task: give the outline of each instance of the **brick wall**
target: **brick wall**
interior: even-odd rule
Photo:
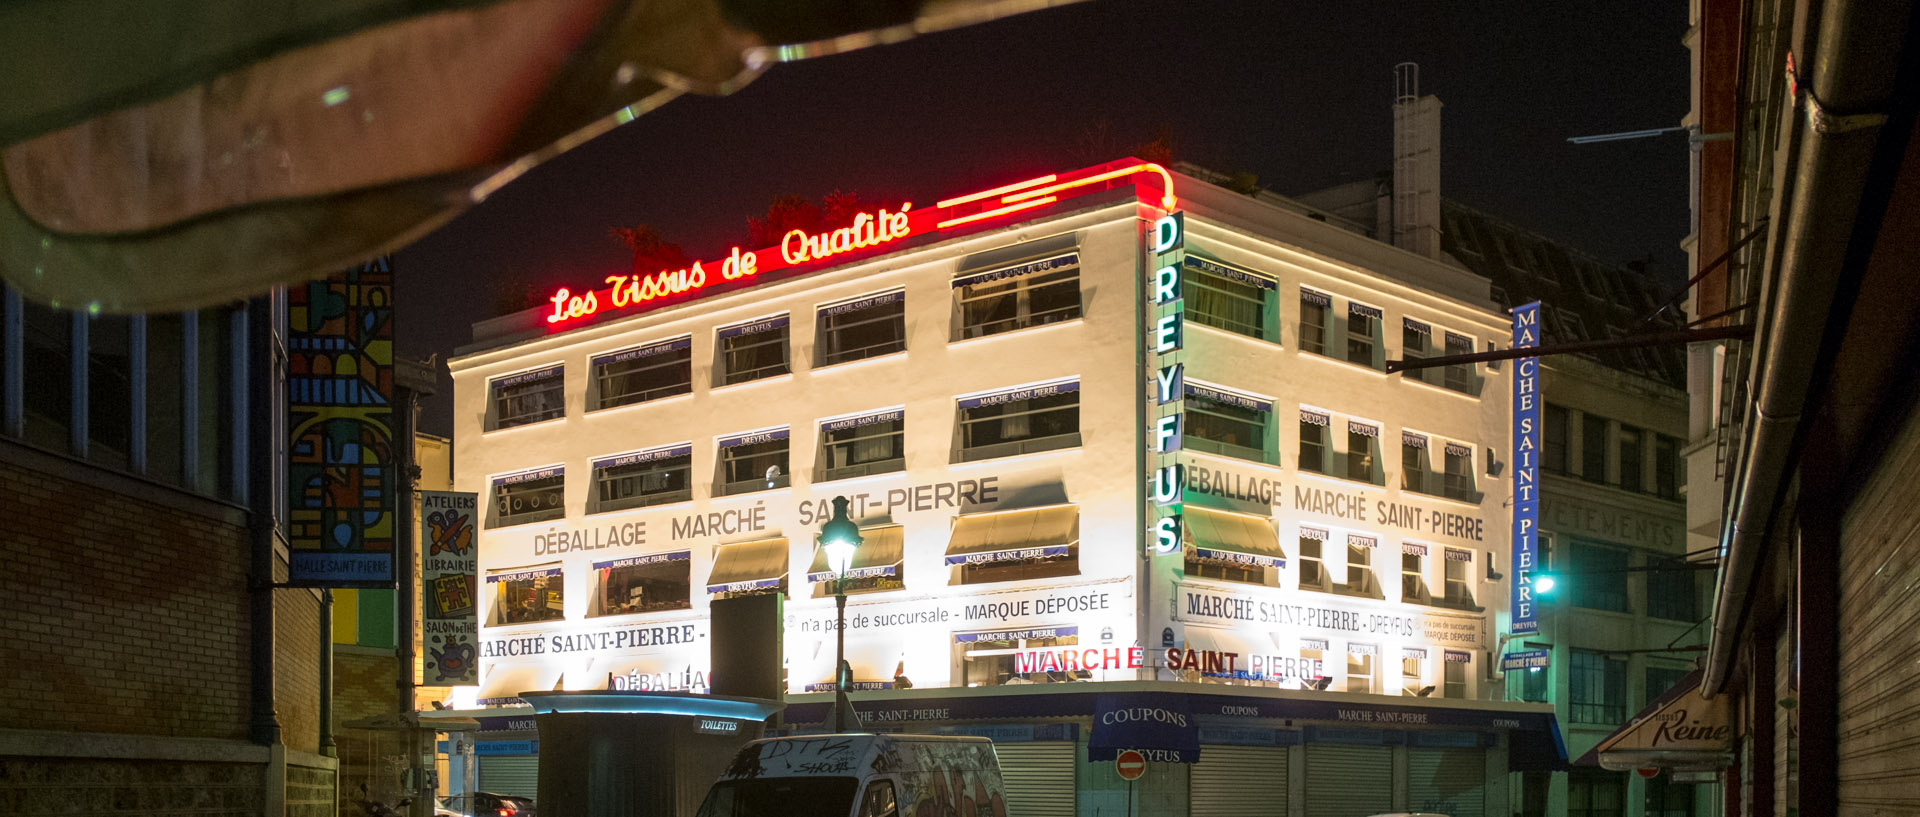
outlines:
[[[248,694],[247,541],[243,525],[120,494],[0,460],[0,494],[9,498],[5,526],[0,526],[0,562],[9,565],[6,592],[0,594],[0,619],[8,629],[0,648],[0,704],[0,728],[124,733],[234,739],[246,737]]]
[[[319,600],[314,592],[303,589],[275,590],[275,631],[276,653],[275,697],[283,744],[292,749],[313,753],[319,752],[319,660],[323,643],[319,623]]]

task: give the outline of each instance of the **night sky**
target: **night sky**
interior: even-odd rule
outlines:
[[[1577,147],[1566,137],[1678,125],[1689,107],[1686,3],[1552,2],[1137,2],[1099,0],[832,57],[777,66],[729,98],[685,96],[529,173],[454,222],[395,255],[399,353],[444,358],[471,340],[470,323],[493,316],[497,285],[582,288],[631,265],[628,251],[608,235],[609,228],[647,223],[700,259],[745,241],[747,217],[762,215],[774,197],[792,192],[815,200],[837,188],[869,197],[926,201],[1117,158],[1169,128],[1177,158],[1226,172],[1252,171],[1266,188],[1290,195],[1375,175],[1391,167],[1392,66],[1404,60],[1420,63],[1421,92],[1443,100],[1442,194],[1616,263],[1653,254],[1658,279],[1673,287],[1684,281],[1688,148],[1682,135]],[[449,435],[451,382],[442,367],[440,395],[427,401],[420,429]]]

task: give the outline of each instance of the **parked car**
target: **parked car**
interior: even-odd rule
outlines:
[[[1005,790],[991,740],[975,737],[890,734],[841,734],[763,739],[746,745],[710,790],[696,817],[897,817],[930,813],[987,817],[1007,817]]]
[[[537,817],[534,800],[523,796],[480,792],[475,792],[470,800],[464,795],[447,798],[446,803],[449,809],[459,814],[474,817]]]

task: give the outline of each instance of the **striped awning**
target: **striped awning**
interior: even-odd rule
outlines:
[[[1079,514],[1077,505],[1058,505],[1036,508],[963,515],[956,519],[944,562],[950,566],[1031,560],[1066,555],[1078,541]]]
[[[1267,517],[1217,510],[1187,504],[1183,510],[1181,518],[1186,528],[1188,540],[1194,547],[1198,558],[1259,567],[1285,567],[1286,556],[1279,545],[1273,521]]]
[[[862,542],[856,550],[847,574],[849,579],[883,576],[896,576],[903,558],[904,528],[898,524],[861,529]],[[824,582],[834,579],[824,548],[816,546],[814,558],[807,575],[808,582]]]
[[[720,547],[707,583],[708,593],[741,592],[777,587],[787,575],[789,554],[787,538],[782,537]]]

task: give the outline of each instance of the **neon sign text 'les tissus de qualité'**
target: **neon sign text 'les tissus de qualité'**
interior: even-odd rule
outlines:
[[[781,259],[762,269],[757,253],[734,247],[729,256],[720,262],[720,279],[730,281],[752,276],[763,270],[794,266],[880,245],[912,235],[916,228],[908,213],[910,202],[894,213],[884,209],[856,215],[852,224],[815,235],[798,229],[787,232],[778,248],[767,248],[758,252],[780,251]],[[944,215],[951,208],[993,199],[999,200],[980,211],[941,220],[928,219],[933,230],[944,230],[1059,202],[1061,193],[1139,174],[1157,175],[1163,183],[1156,201],[1162,209],[1172,210],[1176,201],[1171,174],[1157,164],[1143,162],[1081,175],[1070,174],[1066,182],[1051,174],[940,202],[935,209]],[[604,294],[615,309],[701,289],[711,283],[711,264],[698,262],[684,269],[659,271],[649,275],[613,275],[604,279],[609,288]],[[569,288],[560,288],[550,298],[554,310],[546,318],[551,325],[589,316],[601,310],[602,293],[590,290],[576,296]]]

